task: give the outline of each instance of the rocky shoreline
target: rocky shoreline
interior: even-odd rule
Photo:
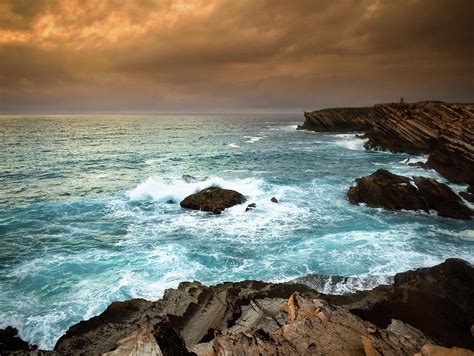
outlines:
[[[464,260],[449,259],[437,266],[399,273],[391,279],[392,283],[365,290],[354,291],[353,285],[373,285],[373,281],[350,277],[310,275],[285,284],[256,281],[229,282],[207,287],[198,282],[183,282],[175,289],[166,290],[162,299],[155,301],[140,299],[112,303],[102,314],[72,326],[57,342],[53,350],[40,350],[19,338],[15,328],[0,329],[0,354],[5,355],[242,355],[269,354],[294,355],[306,354],[335,355],[474,355],[474,267]],[[347,194],[350,203],[395,210],[437,211],[440,216],[459,219],[470,219],[474,213],[465,203],[474,197],[474,104],[450,104],[429,101],[411,104],[380,104],[370,108],[329,109],[305,113],[306,121],[299,129],[327,132],[363,132],[367,149],[387,150],[412,154],[430,154],[425,167],[434,169],[451,182],[468,184],[468,190],[458,195],[446,185],[430,178],[397,176],[385,170],[379,170],[369,176],[358,178]],[[184,198],[180,205],[184,208],[220,214],[228,207],[246,202],[245,196],[235,191],[211,187]],[[255,202],[247,205],[246,212],[256,209]],[[350,292],[338,294],[333,291],[345,289]]]
[[[436,101],[425,101],[415,103],[404,103],[378,104],[372,107],[362,108],[347,108],[327,109],[304,113],[306,121],[297,128],[319,132],[365,132],[359,138],[366,139],[365,148],[369,150],[379,150],[413,154],[428,154],[428,162],[417,165],[426,169],[434,169],[441,175],[453,183],[468,184],[468,189],[458,195],[445,185],[435,180],[423,177],[395,177],[389,172],[383,174],[379,171],[367,177],[357,178],[356,187],[349,188],[348,197],[349,201],[354,204],[365,203],[371,207],[381,207],[391,210],[436,210],[440,216],[469,220],[474,213],[464,202],[474,202],[474,104],[452,104]]]
[[[472,187],[474,183],[474,104],[453,104],[436,101],[424,101],[415,103],[400,103],[380,104],[367,108],[345,108],[327,109],[304,113],[306,121],[297,128],[302,129],[323,132],[364,132],[363,138],[368,140],[365,145],[366,149],[384,150],[414,154],[429,154],[427,165],[452,182],[468,184]]]
[[[74,325],[58,341],[53,351],[38,350],[16,337],[14,328],[0,333],[0,350],[2,354],[31,355],[99,355],[214,355],[235,354],[239,355],[272,354],[290,355],[303,354],[372,355],[472,355],[474,348],[474,267],[463,260],[449,259],[439,265],[396,274],[391,285],[381,285],[370,290],[340,295],[322,293],[304,283],[303,279],[287,283],[271,283],[256,281],[225,283],[209,287],[196,282],[182,282],[177,289],[167,289],[162,299],[155,301],[139,299],[113,303],[100,315]],[[308,276],[306,281],[317,279],[326,283],[341,282],[345,277]]]

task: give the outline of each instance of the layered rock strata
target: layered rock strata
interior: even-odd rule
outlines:
[[[305,113],[306,120],[300,128],[314,131],[329,132],[365,131],[365,136],[368,140],[365,146],[367,149],[384,150],[414,154],[430,154],[427,166],[434,169],[452,182],[474,184],[474,104],[451,104],[433,101],[426,101],[417,103],[403,104],[378,104],[371,108],[347,109],[328,109]]]

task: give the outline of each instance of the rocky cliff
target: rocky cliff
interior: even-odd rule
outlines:
[[[429,155],[427,166],[436,170],[442,175],[453,182],[460,183],[474,184],[474,104],[451,104],[434,101],[426,101],[417,103],[401,104],[378,104],[371,108],[328,109],[305,113],[305,123],[298,128],[316,131],[331,132],[365,131],[365,136],[368,140],[365,146],[367,149],[386,150],[416,154],[424,153]]]
[[[322,355],[428,355],[442,354],[473,355],[468,349],[474,349],[473,333],[474,315],[474,268],[465,261],[450,259],[437,266],[396,274],[393,284],[380,286],[368,291],[339,295],[325,295],[301,283],[276,284],[254,281],[221,284],[209,287],[196,282],[181,283],[178,288],[167,290],[161,300],[154,302],[139,299],[113,303],[100,315],[71,327],[57,343],[54,351],[34,351],[14,338],[0,340],[0,351],[5,355],[8,344],[22,348],[16,354],[45,354],[167,355],[251,355],[262,354],[295,355],[307,354]],[[310,276],[305,279],[327,280],[324,284],[345,279],[319,276]],[[12,337],[12,329],[5,334]]]

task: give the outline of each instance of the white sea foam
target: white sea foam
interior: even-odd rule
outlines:
[[[248,143],[254,143],[259,141],[264,138],[260,136],[245,136],[243,137],[247,139],[245,142]]]
[[[368,141],[355,136],[355,134],[334,134],[336,135],[329,135],[335,139],[332,141],[335,145],[340,146],[346,148],[350,150],[364,150],[364,144]]]
[[[260,179],[245,179],[237,181],[230,181],[216,177],[212,177],[207,180],[189,183],[184,182],[181,178],[169,179],[165,179],[158,177],[149,177],[146,181],[139,184],[133,189],[126,193],[129,198],[133,201],[148,200],[159,202],[178,202],[182,200],[186,197],[203,189],[213,186],[219,187],[225,189],[234,189],[245,195],[252,196],[258,195],[262,193],[260,187],[264,181]]]
[[[227,145],[228,147],[235,148],[240,148],[240,146],[238,146],[238,145],[234,143],[231,143]]]

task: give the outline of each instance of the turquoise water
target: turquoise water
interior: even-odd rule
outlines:
[[[304,120],[301,114],[245,114],[237,115],[88,116],[0,117],[0,327],[12,325],[18,328],[22,337],[44,348],[52,348],[56,340],[72,324],[101,313],[111,301],[140,297],[158,300],[166,288],[175,287],[183,280],[198,280],[206,284],[247,279],[281,281],[312,273],[364,276],[371,273],[383,277],[414,267],[433,265],[448,257],[459,257],[474,262],[474,222],[442,218],[433,214],[385,211],[347,204],[345,193],[356,177],[369,174],[379,168],[386,168],[395,173],[440,177],[435,173],[406,165],[407,155],[365,151],[360,140],[349,134],[324,134],[294,130]],[[183,197],[212,184],[241,191],[258,209],[245,213],[245,205],[232,207],[219,216],[180,209],[179,202]],[[183,173],[209,179],[203,182],[187,183],[182,180]],[[272,196],[279,198],[279,205],[269,201]],[[451,185],[457,191],[464,187]]]

